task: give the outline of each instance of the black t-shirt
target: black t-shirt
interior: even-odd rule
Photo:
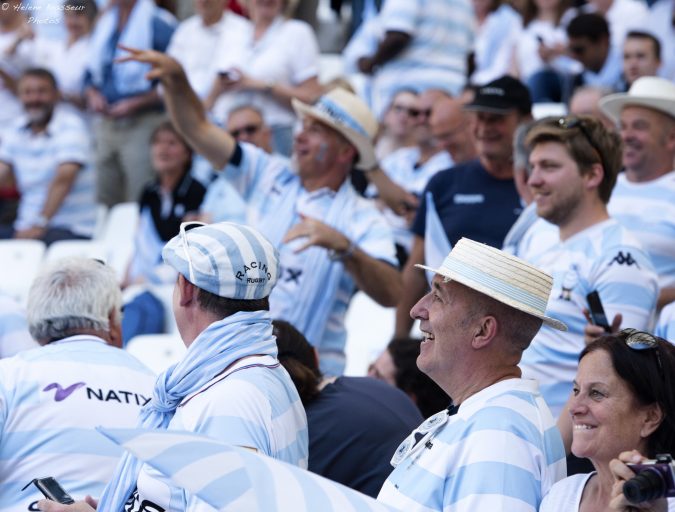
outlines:
[[[393,469],[389,461],[400,444],[423,420],[420,412],[408,396],[398,389],[382,381],[366,377],[340,377],[333,383],[326,386],[317,398],[306,407],[309,437],[309,470],[376,498],[384,482]]]
[[[500,248],[507,233],[523,209],[514,181],[510,179],[497,179],[490,175],[478,160],[472,160],[436,174],[430,180],[421,199],[420,206],[411,230],[417,235],[424,238],[426,219],[426,192],[431,191],[438,214],[450,243],[453,247],[461,237],[466,237],[478,242],[485,243],[493,247]]]
[[[180,224],[186,213],[198,211],[207,190],[187,172],[172,192],[172,204],[171,209],[166,216],[162,216],[162,201],[159,183],[155,182],[146,186],[142,193],[140,201],[140,211],[149,207],[155,228],[162,240],[167,241],[179,233]]]

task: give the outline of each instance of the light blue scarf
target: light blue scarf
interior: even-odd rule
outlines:
[[[311,279],[304,279],[298,292],[297,300],[293,309],[284,319],[296,327],[308,340],[314,346],[320,347],[323,338],[329,315],[333,307],[340,279],[344,271],[343,263],[329,260],[326,248],[310,246],[305,264]],[[281,249],[283,237],[298,219],[296,212],[296,204],[302,188],[299,178],[285,192],[285,196],[279,205],[275,206],[274,213],[265,219],[264,233],[276,247]],[[334,196],[328,213],[321,221],[344,234],[348,231],[349,223],[353,221],[351,213],[358,197],[350,182],[346,180]]]
[[[99,20],[92,36],[88,68],[92,76],[93,84],[99,88],[103,85],[105,67],[110,65],[113,59],[126,55],[125,51],[111,46],[111,40],[118,27],[119,8],[114,6],[104,12]],[[156,8],[153,0],[137,0],[130,14],[127,22],[118,40],[118,44],[140,49],[152,49],[152,23]],[[113,63],[113,78],[116,90],[123,96],[129,96],[150,90],[151,84],[144,76],[151,69],[149,65],[135,62]]]
[[[240,312],[212,324],[197,337],[189,347],[183,359],[160,375],[156,381],[152,399],[141,411],[138,428],[166,429],[178,406],[185,397],[197,391],[233,363],[243,357],[256,354],[277,356],[276,341],[272,334],[272,327],[269,313],[265,311]],[[104,491],[97,509],[108,512],[123,512],[124,505],[135,489],[142,462],[126,452],[122,457],[110,482]]]

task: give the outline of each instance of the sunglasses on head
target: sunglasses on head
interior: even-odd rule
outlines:
[[[566,130],[578,129],[591,147],[596,153],[604,170],[606,167],[603,155],[599,148],[594,141],[589,130],[585,125],[582,119],[573,116],[569,116],[558,119],[552,122],[559,127]]]
[[[624,342],[630,349],[638,351],[654,350],[657,362],[659,374],[663,380],[664,377],[664,372],[661,360],[658,346],[659,344],[659,338],[650,333],[632,328],[627,328],[620,331],[619,335],[625,337]]]
[[[262,125],[256,124],[248,124],[230,131],[230,135],[236,139],[243,135],[251,136],[258,132],[261,126]]]

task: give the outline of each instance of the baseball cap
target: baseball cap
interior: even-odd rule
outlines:
[[[511,111],[516,110],[523,115],[527,115],[531,113],[532,103],[530,93],[526,86],[519,80],[511,76],[505,75],[478,88],[476,92],[473,100],[464,107],[465,110],[487,112],[499,114],[506,114]]]
[[[267,297],[276,283],[279,269],[278,252],[271,243],[260,232],[249,226],[228,222],[209,224],[194,222],[182,223],[180,233],[167,243],[162,252],[163,260],[197,287],[224,298],[251,300]]]

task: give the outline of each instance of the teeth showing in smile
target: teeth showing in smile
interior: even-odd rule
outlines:
[[[434,336],[431,333],[423,332],[423,341],[430,341],[434,340]]]
[[[595,427],[588,425],[581,424],[578,424],[574,425],[574,430],[590,430],[595,428]]]

